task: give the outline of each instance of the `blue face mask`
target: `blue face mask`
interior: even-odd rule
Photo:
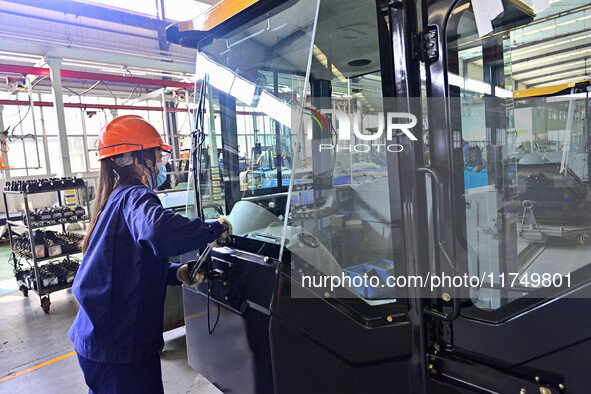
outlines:
[[[166,181],[167,175],[166,165],[161,162],[156,164],[156,168],[157,167],[159,172],[156,179],[157,183],[157,187],[159,187]]]

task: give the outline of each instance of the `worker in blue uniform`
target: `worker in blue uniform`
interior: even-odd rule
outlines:
[[[223,218],[210,222],[183,217],[163,208],[154,190],[167,178],[161,152],[170,150],[153,127],[139,116],[130,115],[115,118],[100,133],[99,144],[100,175],[94,211],[87,234],[82,244],[84,256],[71,290],[81,306],[69,333],[90,393],[163,393],[159,350],[163,345],[163,321],[166,286],[185,284],[193,287],[204,280],[202,273],[191,280],[187,265],[169,263],[168,258],[198,249],[215,240],[223,240],[231,235],[231,225]]]

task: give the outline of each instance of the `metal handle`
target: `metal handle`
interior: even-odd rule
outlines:
[[[434,169],[430,167],[418,167],[417,173],[422,174],[427,173],[431,175],[431,179],[435,184],[433,190],[434,196],[433,200],[434,216],[437,221],[434,233],[434,240],[451,271],[452,277],[456,276],[458,272],[457,264],[446,242],[441,240],[442,224],[444,221],[442,216],[443,198],[444,185],[438,172]],[[448,321],[453,321],[460,315],[460,302],[459,289],[452,285],[452,295],[451,299],[452,305],[452,312],[448,314],[430,307],[424,307],[424,313],[441,320]]]

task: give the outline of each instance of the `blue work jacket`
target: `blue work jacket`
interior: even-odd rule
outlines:
[[[75,350],[80,356],[95,361],[109,363],[130,363],[143,361],[155,356],[163,343],[162,333],[166,285],[180,285],[175,273],[181,264],[171,264],[167,258],[200,248],[218,238],[224,230],[219,222],[203,222],[199,219],[188,219],[163,208],[157,195],[143,184],[118,187],[109,198],[96,224],[87,249],[73,284],[72,291],[81,306],[69,333]]]

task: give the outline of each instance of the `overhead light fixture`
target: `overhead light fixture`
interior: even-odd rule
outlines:
[[[469,78],[465,80],[465,89],[468,90],[478,93],[486,94],[490,95],[491,93],[491,85],[487,83],[471,79],[470,80]]]
[[[542,71],[547,73],[553,71],[566,68],[567,67],[571,67],[575,65],[582,64],[586,61],[582,60],[579,60],[581,61],[576,61],[565,64],[561,64],[556,66],[552,66],[542,69],[544,70]],[[540,70],[532,70],[534,71],[530,71],[522,73],[517,73],[517,75],[513,74],[513,78],[520,81],[525,79],[533,75],[538,75],[540,74]]]
[[[520,82],[522,82],[526,84],[529,84],[555,78],[559,76],[563,76],[575,74],[575,75],[579,75],[579,79],[584,77],[585,70],[584,68],[580,68],[580,69],[569,71],[547,75],[535,78],[526,80],[520,80]]]
[[[464,79],[460,76],[457,74],[448,72],[448,81],[449,85],[455,86],[464,89]]]
[[[497,97],[504,98],[512,98],[513,96],[513,92],[509,90],[503,88],[497,87],[495,87],[494,92],[495,90],[495,94],[493,94]]]
[[[562,84],[582,81],[580,80],[584,79],[579,76],[578,77],[566,78],[541,84],[536,87],[539,87],[552,86]]]
[[[535,52],[539,52],[540,50],[545,49],[556,46],[571,43],[583,39],[587,38],[591,38],[591,34],[587,34],[581,36],[572,38],[562,41],[555,43],[547,44],[543,46],[537,46],[527,49],[517,49],[512,52],[512,59],[518,60],[521,56],[525,56],[527,54]]]

